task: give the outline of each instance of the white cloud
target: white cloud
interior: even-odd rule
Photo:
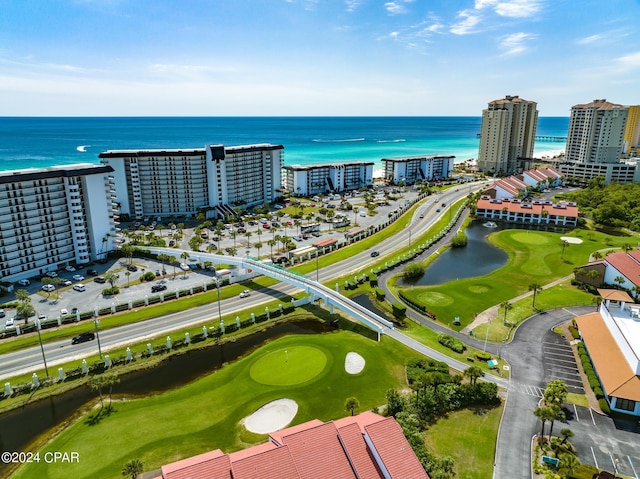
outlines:
[[[618,65],[626,70],[634,70],[640,68],[640,51],[622,56],[616,58],[615,61]]]
[[[345,0],[346,7],[347,11],[352,12],[356,10],[359,6],[361,2],[360,0]]]
[[[584,45],[589,44],[600,41],[604,38],[604,35],[600,34],[595,34],[590,36],[582,38],[577,41],[578,44],[582,44]]]
[[[450,32],[457,35],[463,35],[473,33],[477,31],[476,27],[482,18],[478,15],[474,14],[472,10],[464,10],[459,12],[458,16],[464,19],[455,24],[450,27]]]
[[[402,3],[396,2],[387,2],[384,6],[388,13],[392,15],[403,14],[401,13],[406,13],[406,9]]]
[[[537,13],[540,9],[540,4],[539,0],[512,0],[514,1],[498,2],[495,6],[495,12],[499,15],[509,17],[528,17]]]
[[[525,51],[526,47],[525,42],[535,39],[538,36],[531,34],[521,32],[504,36],[500,40],[500,48],[506,50],[504,55],[512,55],[521,53]]]

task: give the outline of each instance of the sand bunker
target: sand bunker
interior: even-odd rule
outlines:
[[[265,434],[279,430],[288,425],[293,419],[297,413],[298,407],[297,403],[293,400],[284,398],[266,404],[249,416],[243,420],[245,428],[251,432],[261,434]]]
[[[347,373],[352,374],[356,374],[360,373],[363,369],[365,365],[365,360],[362,356],[357,353],[353,352],[349,352],[346,357],[345,362],[345,369]]]
[[[563,236],[560,238],[568,243],[573,244],[579,244],[583,243],[583,240],[579,238]]]

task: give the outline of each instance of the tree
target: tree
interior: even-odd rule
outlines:
[[[574,455],[569,453],[565,453],[560,455],[559,460],[559,468],[565,469],[566,477],[573,477],[572,474],[577,467],[581,464],[577,457]]]
[[[603,258],[603,254],[598,251],[595,251],[592,255],[593,259],[597,261]]]
[[[550,409],[550,418],[549,441],[551,441],[552,433],[555,420],[565,420],[566,416],[564,412],[560,406],[554,404],[547,407]]]
[[[350,411],[352,417],[354,415],[354,411],[359,408],[360,405],[358,399],[355,397],[348,397],[345,403],[345,409],[346,411]]]
[[[542,407],[538,407],[534,410],[533,414],[541,421],[542,425],[541,434],[541,438],[544,438],[544,427],[546,422],[553,420],[553,411],[548,407],[544,406]]]
[[[462,374],[469,379],[472,386],[475,387],[477,379],[484,377],[485,373],[479,366],[471,366],[466,369]]]
[[[549,382],[546,387],[543,393],[543,397],[546,405],[549,406],[556,406],[560,407],[566,400],[568,393],[568,389],[567,385],[560,380],[556,379]]]
[[[614,278],[614,280],[617,284],[618,282],[619,287],[623,287],[621,286],[625,283],[625,279],[623,276],[619,275]]]
[[[129,263],[132,263],[132,259],[134,251],[134,247],[129,244],[125,244],[121,246],[121,252],[127,259]]]
[[[186,261],[190,256],[188,252],[187,251],[183,251],[185,252],[181,253],[180,258]],[[186,270],[183,270],[183,276],[186,276]]]
[[[529,285],[528,289],[533,292],[532,308],[535,309],[535,301],[537,293],[542,290],[542,287],[537,283],[533,283]]]
[[[53,278],[45,277],[41,280],[43,284],[50,284],[56,287],[61,283],[61,279],[59,277]],[[50,298],[51,294],[51,291],[47,290],[47,298]]]
[[[16,292],[16,299],[20,302],[16,308],[17,316],[24,318],[26,324],[28,323],[28,319],[35,314],[35,310],[31,303],[31,297],[26,289],[18,289]]]
[[[105,276],[105,280],[110,284],[112,288],[114,287],[116,283],[118,278],[116,274],[112,272],[111,273],[107,273]]]
[[[177,258],[173,256],[170,256],[169,258],[169,262],[173,267],[173,275],[175,278],[176,272],[176,265],[178,262]]]
[[[129,284],[131,272],[127,270],[126,272],[125,270],[125,275],[127,278],[127,286],[128,288]]]
[[[138,459],[134,459],[127,462],[122,469],[121,474],[130,478],[131,479],[136,479],[139,474],[143,472],[143,463]]]
[[[512,308],[513,310],[513,305],[508,301],[506,301],[502,303],[501,302],[500,306],[504,311],[504,317],[503,321],[506,325],[507,321],[507,314]]]
[[[574,434],[571,429],[567,428],[562,428],[564,429],[561,429],[560,433],[563,437],[561,444],[565,444],[569,438],[573,437],[575,435]]]
[[[627,253],[632,250],[634,249],[632,245],[628,243],[626,243],[622,245],[621,248],[625,253]]]
[[[561,253],[561,259],[563,259],[563,257],[565,249],[569,244],[569,242],[563,239],[560,244],[561,248],[562,248]]]

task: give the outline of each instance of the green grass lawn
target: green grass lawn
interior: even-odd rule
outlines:
[[[506,251],[509,255],[508,264],[485,276],[452,281],[441,285],[425,287],[415,286],[404,288],[404,292],[414,302],[425,305],[428,310],[436,314],[439,321],[447,324],[456,316],[460,316],[461,324],[460,329],[473,321],[475,315],[494,305],[498,304],[528,291],[529,284],[536,283],[544,285],[554,280],[571,274],[575,268],[587,263],[590,254],[597,250],[619,246],[630,240],[625,237],[615,237],[596,232],[587,232],[583,230],[575,230],[566,234],[524,230],[504,230],[490,235],[489,239],[496,246]],[[582,237],[584,243],[569,245],[562,250],[560,236]],[[536,307],[543,307],[543,301],[539,305],[536,298]]]
[[[48,443],[41,451],[74,451],[79,453],[79,464],[49,465],[43,463],[27,465],[16,474],[17,478],[73,478],[118,477],[124,464],[131,459],[141,459],[146,470],[151,470],[173,461],[218,448],[228,453],[266,440],[267,436],[250,433],[242,427],[240,421],[266,403],[281,398],[291,398],[299,404],[298,413],[292,424],[297,424],[316,418],[326,421],[345,416],[344,401],[354,395],[360,402],[360,412],[384,404],[386,389],[406,387],[404,365],[415,353],[385,336],[379,344],[347,330],[321,335],[292,335],[270,342],[252,354],[184,387],[155,396],[116,402],[112,414],[96,417],[98,410],[90,411]],[[346,354],[351,351],[359,353],[366,361],[365,369],[357,375],[348,375],[344,368]]]
[[[489,409],[475,408],[466,409],[449,413],[447,418],[440,419],[427,430],[424,434],[427,449],[439,456],[447,455],[452,457],[455,462],[456,477],[467,479],[484,479],[492,477],[495,452],[496,440],[503,407],[502,406]]]

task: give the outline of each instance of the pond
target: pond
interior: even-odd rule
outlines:
[[[223,363],[234,360],[249,353],[269,340],[290,334],[314,334],[334,330],[323,323],[316,321],[302,321],[281,323],[232,342],[214,345],[212,339],[209,347],[187,351],[183,354],[175,355],[168,358],[155,368],[136,371],[120,376],[120,382],[112,388],[115,396],[128,398],[164,392],[187,384],[221,367]],[[47,434],[68,420],[86,404],[97,400],[97,394],[84,385],[65,393],[36,401],[23,407],[0,414],[0,450],[5,451],[23,451],[39,437],[43,434]],[[6,477],[6,465],[0,463],[0,477]],[[29,398],[25,395],[25,401]]]
[[[455,248],[449,248],[430,264],[421,278],[416,281],[408,282],[403,280],[399,281],[400,286],[418,285],[423,286],[436,285],[459,279],[481,276],[485,275],[507,264],[508,254],[490,243],[487,238],[490,233],[506,229],[502,223],[494,223],[483,220],[475,220],[470,223],[465,231],[469,240],[465,247]],[[509,229],[514,227],[510,224]]]

